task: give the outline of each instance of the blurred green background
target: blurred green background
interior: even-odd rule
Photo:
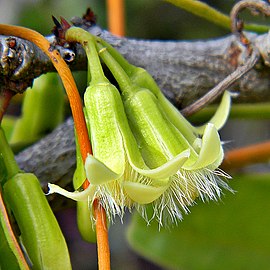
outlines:
[[[214,37],[226,34],[226,31],[214,26],[210,23],[196,17],[169,4],[164,1],[150,0],[125,0],[126,18],[126,35],[130,37],[156,39],[189,39],[210,37]],[[52,27],[51,15],[57,17],[62,16],[67,19],[69,19],[74,16],[80,16],[85,13],[87,7],[91,7],[97,15],[98,19],[98,24],[103,28],[107,28],[106,11],[106,0],[89,0],[65,1],[61,0],[57,1],[51,0],[46,1],[38,0],[1,0],[1,4],[0,19],[2,23],[9,23],[18,24],[32,28],[44,34],[49,34]],[[218,0],[206,1],[212,6],[224,12],[229,13],[231,7],[235,1],[230,0],[224,1]]]
[[[269,231],[270,223],[268,211],[270,205],[268,197],[270,189],[268,176],[256,176],[250,177],[234,178],[232,185],[237,194],[226,194],[220,203],[200,204],[191,208],[191,214],[185,217],[178,227],[158,233],[156,223],[149,226],[137,216],[133,217],[127,214],[123,224],[118,220],[110,229],[112,261],[112,269],[128,269],[132,270],[143,269],[183,269],[188,270],[195,269],[269,269],[268,262],[270,255],[270,236]],[[126,36],[134,38],[172,40],[215,38],[229,34],[229,32],[163,1],[151,0],[126,0]],[[0,0],[1,5],[0,14],[0,22],[21,25],[34,29],[45,35],[50,34],[53,26],[52,15],[58,18],[62,16],[68,20],[74,16],[82,16],[88,7],[92,8],[97,15],[98,23],[103,29],[107,29],[106,10],[106,0],[79,0],[75,1],[51,0],[47,1],[37,0]],[[71,254],[72,263],[75,270],[96,269],[96,246],[81,241],[76,228],[76,218],[75,209],[69,209],[56,214],[66,236]],[[242,121],[231,119],[221,133],[222,139],[230,142],[225,145],[225,149],[230,149],[239,145],[243,145],[268,139],[270,134],[268,120]],[[228,14],[232,6],[236,1],[213,0],[205,2],[223,12]],[[268,173],[269,169],[266,165],[247,169],[253,172]],[[86,81],[84,72],[77,72],[76,77]],[[128,229],[128,243],[126,239],[127,227],[130,223],[134,219]],[[80,88],[85,88],[83,82]]]

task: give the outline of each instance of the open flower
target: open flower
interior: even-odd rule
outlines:
[[[104,77],[95,48],[99,46],[90,34],[81,29],[71,28],[67,33],[76,33],[76,40],[83,44],[90,60],[89,64],[91,75],[91,82],[84,95],[86,117],[88,121],[93,153],[87,157],[84,167],[84,173],[82,161],[77,164],[77,176],[84,182],[85,174],[91,185],[84,191],[68,192],[55,185],[49,185],[50,193],[56,192],[73,199],[80,201],[87,201],[91,204],[98,197],[109,216],[123,215],[125,208],[135,207],[146,219],[145,205],[152,203],[155,215],[162,225],[163,217],[169,217],[174,221],[182,218],[181,212],[188,212],[187,206],[192,205],[196,197],[204,199],[216,199],[220,196],[222,187],[229,189],[228,185],[218,176],[224,176],[223,172],[217,169],[223,158],[223,151],[217,129],[224,125],[229,112],[230,102],[230,95],[227,91],[222,98],[220,107],[213,118],[205,125],[197,128],[192,126],[164,96],[147,72],[147,80],[140,74],[140,80],[136,79],[137,74],[135,68],[133,73],[114,59],[113,54],[103,48],[100,52],[102,59],[111,71],[118,83],[121,93]],[[138,69],[140,73],[144,70]],[[81,33],[78,38],[78,31]]]

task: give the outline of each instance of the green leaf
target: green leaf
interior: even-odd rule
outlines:
[[[64,115],[64,100],[65,96],[61,85],[56,74],[54,73],[48,73],[48,74],[38,77],[34,82],[33,88],[26,91],[24,98],[21,117],[16,121],[9,141],[12,146],[17,147],[21,146],[22,147],[32,143],[36,141],[53,129],[63,121]]]
[[[269,194],[270,190],[270,186],[269,175],[263,176],[248,176],[236,177],[231,182],[231,186],[237,191],[235,194],[227,193],[224,197],[222,202],[218,203],[211,202],[207,205],[200,203],[192,208],[190,214],[184,217],[183,221],[179,223],[176,227],[168,229],[162,228],[158,230],[158,223],[152,222],[149,227],[144,220],[137,214],[135,214],[129,227],[127,236],[129,243],[134,250],[143,256],[160,265],[172,269],[204,270],[219,269],[219,270],[236,269],[267,269],[269,265],[270,237],[270,217],[268,213],[270,206]]]
[[[12,135],[12,134],[14,127],[15,124],[17,119],[16,117],[9,115],[7,115],[5,114],[2,120],[2,121],[1,125],[5,133],[7,140],[9,141]]]

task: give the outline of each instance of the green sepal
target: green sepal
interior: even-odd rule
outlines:
[[[123,146],[122,138],[119,126],[119,121],[125,121],[125,114],[118,90],[112,85],[108,83],[103,83],[88,87],[84,95],[85,107],[90,125],[91,141],[93,153],[96,159],[100,160],[103,163],[111,170],[117,174],[122,175],[124,171],[125,161],[125,152]],[[94,181],[90,176],[89,180]]]

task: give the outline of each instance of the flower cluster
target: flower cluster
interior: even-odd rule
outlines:
[[[167,218],[174,222],[182,218],[182,213],[189,213],[188,206],[192,205],[198,196],[203,200],[217,200],[222,192],[222,188],[230,189],[222,179],[228,176],[218,168],[222,161],[224,155],[221,141],[217,130],[223,126],[229,113],[230,105],[230,92],[225,92],[218,109],[210,121],[201,127],[193,127],[166,98],[148,72],[143,69],[130,64],[113,48],[102,40],[81,29],[73,27],[65,33],[84,46],[89,60],[90,83],[84,95],[85,113],[92,145],[93,155],[88,155],[84,165],[82,161],[79,150],[77,148],[77,169],[74,176],[74,185],[77,191],[73,192],[68,192],[55,185],[49,184],[50,193],[58,193],[78,201],[86,201],[91,206],[95,199],[99,198],[110,219],[116,215],[122,217],[126,208],[131,209],[135,207],[148,222],[153,218],[157,218],[161,225]],[[118,88],[110,83],[104,75],[100,62],[100,57],[110,70],[118,84]],[[90,183],[89,187],[82,192],[78,189],[87,176]],[[153,210],[151,216],[147,214],[146,205],[151,205]]]

